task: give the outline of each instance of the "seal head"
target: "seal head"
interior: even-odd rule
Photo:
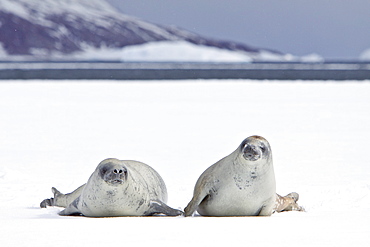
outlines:
[[[116,164],[112,162],[110,162],[102,165],[99,169],[99,174],[100,178],[106,182],[108,184],[113,186],[117,186],[122,184],[126,181],[127,181],[128,172],[126,167],[120,164]]]
[[[271,150],[269,144],[265,138],[258,136],[252,136],[245,139],[240,146],[240,150],[242,154],[244,159],[248,161],[256,161],[260,159],[268,159],[271,153]]]

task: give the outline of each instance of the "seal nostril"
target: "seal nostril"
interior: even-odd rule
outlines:
[[[112,171],[116,174],[120,174],[124,172],[120,169],[114,169],[114,171]]]

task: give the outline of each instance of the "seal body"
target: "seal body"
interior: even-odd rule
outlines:
[[[203,173],[199,178],[195,186],[193,197],[185,209],[185,216],[191,216],[196,210],[200,215],[207,216],[270,216],[273,212],[275,206],[276,196],[276,186],[270,145],[264,137],[256,136],[252,136],[245,139],[236,150],[207,169]]]
[[[136,161],[121,160],[115,159],[106,159],[99,164],[94,172],[90,177],[87,183],[71,193],[65,195],[53,188],[54,198],[44,200],[41,204],[41,207],[50,206],[58,206],[67,207],[59,215],[81,215],[93,217],[132,216],[141,216],[157,214],[164,214],[174,216],[183,214],[180,210],[173,209],[166,205],[167,197],[167,192],[165,184],[163,180],[155,170],[146,164]]]

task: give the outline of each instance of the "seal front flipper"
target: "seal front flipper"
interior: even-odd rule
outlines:
[[[60,212],[59,211],[59,215],[64,216],[77,216],[82,215],[79,209],[78,210],[78,205],[80,198],[79,196],[78,198],[73,201],[69,206]]]
[[[144,213],[145,216],[150,216],[156,214],[164,214],[168,216],[179,216],[185,214],[180,210],[174,209],[170,207],[163,202],[158,200],[151,200],[150,202],[150,206],[149,210]]]
[[[271,198],[266,202],[264,204],[261,208],[260,211],[256,216],[271,216],[274,211],[274,206],[275,196]]]
[[[198,206],[210,195],[203,192],[205,192],[204,190],[199,192],[195,194],[194,195],[192,199],[185,208],[184,210],[185,212],[185,216],[192,216],[194,212],[198,209]]]
[[[205,175],[203,173],[197,182],[194,191],[193,197],[184,210],[185,212],[185,216],[192,216],[195,211],[197,211],[199,205],[204,201],[208,199],[211,194],[215,191],[215,185],[214,187],[215,182],[215,178],[214,177],[210,175]],[[209,170],[208,168],[206,171]]]

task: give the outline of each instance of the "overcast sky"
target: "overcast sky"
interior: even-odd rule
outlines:
[[[144,20],[159,24],[178,26],[205,36],[222,39],[237,41],[257,47],[274,49],[279,51],[296,55],[304,55],[316,53],[328,59],[346,59],[357,58],[365,49],[370,48],[370,0],[107,0],[124,13]]]

